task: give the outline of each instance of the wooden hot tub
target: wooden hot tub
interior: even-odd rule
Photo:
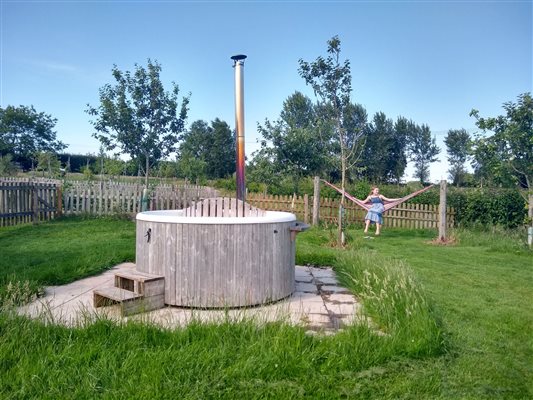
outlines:
[[[292,213],[256,210],[244,216],[232,216],[226,213],[221,216],[196,216],[188,210],[149,211],[137,214],[136,245],[136,267],[138,271],[165,276],[165,303],[169,305],[212,308],[249,306],[267,303],[287,297],[294,291],[295,255],[295,233],[306,228]],[[204,205],[204,210],[195,215],[209,214],[210,207]]]

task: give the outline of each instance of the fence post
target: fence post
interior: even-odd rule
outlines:
[[[527,215],[531,224],[531,225],[527,230],[527,243],[531,249],[532,245],[533,247],[533,194],[529,194],[528,197],[528,208]]]
[[[304,223],[307,224],[308,224],[309,218],[309,198],[308,194],[304,194]]]
[[[141,210],[142,212],[147,211],[148,207],[148,200],[149,202],[148,195],[148,189],[146,188],[144,188],[142,193],[141,204]]]
[[[439,241],[446,241],[446,204],[447,184],[447,180],[441,180],[440,185],[440,192],[439,215]]]
[[[55,185],[56,191],[56,215],[57,217],[61,217],[62,215],[62,203],[63,205],[62,196],[62,189],[61,185]]]
[[[533,194],[529,194],[528,197],[528,208],[527,215],[529,218],[530,223],[531,221],[531,225],[533,228]]]
[[[38,190],[36,185],[33,181],[30,186],[31,193],[32,199],[32,220],[33,224],[37,224],[38,222],[38,212],[39,208],[38,199]]]
[[[320,179],[317,175],[314,178],[314,184],[313,205],[313,212],[312,225],[317,225],[319,224],[320,202]]]

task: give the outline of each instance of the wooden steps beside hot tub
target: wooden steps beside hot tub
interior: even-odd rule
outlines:
[[[116,304],[120,304],[121,308],[121,313],[123,316],[158,309],[164,307],[164,298],[165,284],[163,276],[155,275],[137,271],[127,272],[116,273],[114,284],[116,286],[93,290],[93,304],[95,308]]]

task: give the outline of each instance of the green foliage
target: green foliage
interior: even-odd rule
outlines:
[[[179,166],[177,162],[173,161],[162,161],[158,163],[157,171],[157,175],[163,178],[175,178],[178,176],[179,172]]]
[[[82,172],[83,167],[96,163],[97,157],[91,154],[84,155],[78,154],[64,153],[58,154],[58,156],[62,165],[69,165],[69,172],[76,173]]]
[[[310,99],[299,92],[295,92],[284,101],[279,120],[272,123],[266,119],[263,125],[258,124],[258,130],[263,138],[259,157],[270,160],[273,170],[268,172],[276,175],[283,174],[291,177],[293,182],[293,191],[298,193],[298,186],[302,176],[309,176],[318,175],[327,169],[328,157],[330,150],[328,136],[321,132],[318,125],[317,112]],[[255,163],[256,168],[267,165],[263,163]]]
[[[43,177],[46,171],[49,178],[55,177],[59,176],[61,164],[56,154],[49,152],[41,152],[37,154],[37,164],[36,171],[42,171]]]
[[[5,155],[0,155],[0,176],[9,176],[14,175],[16,174],[18,169],[17,168],[13,161],[13,157],[10,153]]]
[[[415,169],[414,176],[418,178],[422,184],[429,180],[429,167],[431,163],[437,161],[437,156],[440,152],[440,150],[436,144],[436,137],[431,138],[431,132],[429,126],[425,125],[417,126],[410,130],[409,136],[408,147],[410,158],[414,163]]]
[[[149,58],[146,69],[136,64],[134,73],[120,71],[116,65],[112,68],[112,74],[116,81],[115,85],[108,84],[100,89],[100,105],[96,107],[88,106],[86,112],[96,119],[91,122],[96,132],[92,135],[99,140],[107,151],[118,149],[119,153],[127,154],[133,159],[144,165],[145,182],[147,186],[150,168],[161,159],[173,152],[182,132],[183,132],[188,111],[189,97],[182,97],[181,107],[178,103],[179,87],[173,82],[171,92],[166,92],[160,79],[161,67],[157,62],[152,62]]]
[[[207,167],[207,162],[203,159],[195,157],[194,155],[186,151],[184,151],[180,154],[180,158],[177,162],[177,168],[178,176],[184,178],[190,182],[194,182],[201,181],[207,179],[207,175],[206,171]]]
[[[485,132],[487,129],[495,134],[489,137],[479,137],[475,140],[474,151],[475,166],[478,173],[486,177],[493,173],[501,179],[510,174],[514,176],[523,187],[530,188],[533,183],[533,99],[530,93],[519,94],[517,103],[507,102],[502,105],[506,114],[492,118],[480,118],[478,110],[472,110],[470,114],[476,118],[476,125]]]
[[[352,88],[350,64],[349,60],[340,61],[341,42],[337,35],[327,41],[328,46],[327,50],[328,56],[325,58],[319,55],[314,62],[306,62],[301,59],[299,61],[299,74],[305,80],[306,84],[311,86],[320,103],[320,117],[325,127],[334,131],[331,139],[336,147],[336,160],[341,173],[341,188],[345,187],[347,179],[347,172],[358,160],[361,151],[364,124],[366,124],[366,112],[363,119],[355,118],[356,124],[351,116],[358,107],[352,107],[350,96]]]
[[[273,186],[278,186],[280,175],[283,176],[283,174],[276,173],[279,169],[270,158],[270,156],[265,149],[258,150],[260,151],[255,152],[253,158],[246,168],[246,177],[248,189],[252,191],[256,191],[255,188],[265,188],[270,194]],[[292,186],[291,190],[293,190]]]
[[[196,120],[184,135],[179,149],[178,160],[180,176],[189,179],[194,176],[210,179],[224,178],[234,173],[236,166],[235,138],[228,124],[217,118],[209,125],[203,120]]]
[[[113,156],[115,157],[105,157],[104,162],[104,172],[112,177],[118,177],[123,174],[126,167],[126,163],[117,156]]]
[[[361,167],[361,173],[360,175],[373,182],[383,183],[384,182],[399,182],[403,175],[407,165],[406,150],[408,136],[415,125],[401,116],[395,123],[382,112],[379,112],[374,115],[372,122],[366,127],[364,136],[365,142],[362,153]]]
[[[234,177],[231,178],[221,179],[216,180],[213,184],[213,186],[217,189],[223,189],[227,191],[235,193],[236,189],[236,181]],[[252,190],[253,185],[252,184],[248,184],[248,190],[254,192],[259,192],[259,190]]]
[[[525,205],[525,201],[517,190],[507,189],[473,189],[461,191],[451,192],[448,200],[449,206],[454,207],[456,212],[456,223],[461,226],[470,226],[474,224],[489,225],[499,225],[509,228],[513,228],[524,224],[527,213]]]
[[[445,139],[445,143],[447,147],[448,161],[450,165],[450,170],[448,171],[451,179],[454,185],[459,186],[462,184],[465,179],[466,171],[464,165],[468,159],[471,149],[471,139],[469,134],[464,128],[459,130],[449,130],[446,138]]]
[[[67,147],[65,144],[57,140],[54,128],[57,122],[55,118],[42,112],[38,113],[33,106],[23,106],[15,107],[10,105],[5,108],[0,108],[0,156],[8,154],[12,154],[16,162],[20,163],[24,169],[29,169],[36,154],[40,152],[50,152],[55,153]]]
[[[91,167],[89,166],[84,166],[86,167],[82,167],[82,171],[81,171],[83,175],[85,180],[90,181],[92,181],[94,178],[94,173]]]

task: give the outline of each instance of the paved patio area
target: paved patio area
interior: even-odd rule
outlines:
[[[121,318],[119,305],[97,308],[93,308],[93,290],[99,288],[113,286],[115,272],[135,271],[135,263],[122,263],[100,275],[80,280],[67,285],[47,287],[44,297],[19,309],[19,313],[50,322],[72,326],[83,324],[103,316],[116,320],[138,320],[152,323],[168,328],[183,326],[194,320],[205,322],[239,321],[245,319],[251,319],[260,323],[281,320],[291,324],[304,326],[310,333],[317,332],[328,334],[334,333],[346,325],[357,323],[362,320],[360,305],[347,289],[339,286],[334,271],[330,268],[319,268],[304,266],[295,266],[296,289],[292,296],[272,304],[245,308],[218,310],[193,309],[174,306]]]

